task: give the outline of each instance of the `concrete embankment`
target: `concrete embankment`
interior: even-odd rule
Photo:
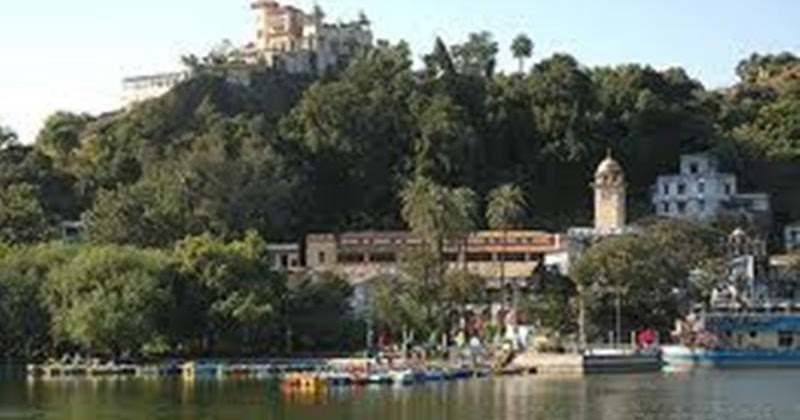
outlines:
[[[531,351],[520,354],[513,360],[512,365],[523,369],[535,370],[539,374],[558,374],[579,375],[595,373],[653,372],[660,371],[663,365],[660,353],[656,352],[644,352],[606,351],[593,354],[583,354],[575,353],[571,354],[539,353]]]

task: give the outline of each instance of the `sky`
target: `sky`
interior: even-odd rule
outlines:
[[[514,36],[523,31],[535,41],[534,62],[558,52],[570,53],[586,66],[609,65],[634,62],[649,64],[657,68],[680,66],[711,89],[735,82],[734,66],[748,54],[787,51],[800,55],[800,1],[794,0],[386,0],[317,0],[332,21],[354,19],[362,9],[371,19],[376,38],[409,41],[416,58],[431,50],[436,35],[450,44],[460,42],[471,32],[489,30],[501,45],[500,68],[516,69],[507,47]],[[203,54],[224,39],[243,44],[254,36],[253,17],[248,7],[250,0],[0,0],[0,123],[18,132],[23,143],[33,141],[45,117],[58,110],[97,113],[117,109],[121,103],[121,79],[127,76],[180,69],[179,56],[190,53]],[[303,8],[311,8],[314,0],[282,0]]]

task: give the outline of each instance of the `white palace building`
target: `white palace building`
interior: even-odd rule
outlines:
[[[246,66],[256,66],[279,67],[292,74],[316,74],[323,75],[329,70],[339,65],[373,42],[370,20],[362,13],[357,19],[347,22],[330,23],[326,21],[326,16],[321,8],[316,6],[309,13],[291,5],[284,5],[272,0],[254,0],[250,6],[255,18],[254,38],[239,49],[233,46],[222,48],[225,54],[235,58]],[[177,85],[191,76],[188,72],[166,72],[154,74],[130,77],[123,80],[123,102],[128,106],[163,95]]]
[[[710,220],[725,211],[740,212],[751,214],[768,214],[770,210],[770,196],[764,193],[738,193],[736,175],[720,172],[718,160],[708,153],[682,155],[680,163],[680,173],[660,176],[653,188],[652,200],[657,216],[703,220]]]

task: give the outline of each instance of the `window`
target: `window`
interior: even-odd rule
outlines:
[[[731,186],[730,184],[726,184],[724,187],[725,193],[726,195],[730,195],[732,190]]]
[[[705,200],[699,200],[698,203],[698,208],[700,212],[704,212],[706,209],[706,204]]]
[[[697,163],[691,163],[690,166],[690,172],[691,174],[695,174],[699,172],[698,165]]]
[[[703,194],[704,194],[706,190],[706,186],[704,181],[700,181],[697,186],[697,189],[698,193]]]
[[[686,210],[686,202],[678,202],[677,205],[677,209],[678,213],[684,213]]]
[[[686,189],[686,185],[684,183],[680,183],[679,185],[678,183],[678,194],[681,195],[685,194]]]
[[[470,262],[481,262],[492,261],[492,254],[488,253],[469,253],[467,256],[467,260]]]
[[[785,347],[790,348],[794,346],[794,333],[790,331],[778,331],[778,347]]]
[[[359,253],[352,253],[350,254],[340,254],[338,257],[338,262],[340,263],[353,264],[364,263],[364,255]]]
[[[756,331],[752,331],[749,333],[749,337],[752,339],[753,339],[757,338],[758,334]]]
[[[669,204],[667,203],[663,203],[662,205],[662,209],[663,213],[669,213]]]
[[[289,262],[288,255],[283,255],[280,257],[281,263],[280,261],[280,265],[282,268],[286,268],[289,267]]]
[[[664,184],[663,187],[663,194],[665,195],[669,195],[670,191],[670,188],[669,184]]]
[[[379,263],[391,263],[396,262],[396,254],[388,252],[386,253],[376,253],[370,254],[369,258],[370,262]]]
[[[326,254],[323,252],[319,252],[318,255],[318,260],[319,264],[325,264],[326,262]]]
[[[526,257],[524,253],[508,253],[502,254],[503,253],[497,255],[503,260],[506,261],[516,262],[520,262],[525,261]]]

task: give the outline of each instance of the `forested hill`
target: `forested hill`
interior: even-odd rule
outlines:
[[[566,53],[540,58],[527,73],[504,74],[493,70],[498,47],[487,33],[471,35],[466,43],[448,47],[438,41],[420,69],[412,68],[412,53],[405,44],[380,43],[337,73],[316,81],[270,71],[253,74],[249,86],[228,80],[224,64],[198,69],[198,75],[163,97],[125,111],[98,117],[61,113],[51,116],[33,148],[7,142],[0,154],[0,234],[7,241],[30,242],[47,238],[58,221],[85,217],[92,241],[164,246],[190,234],[208,232],[235,238],[252,228],[271,240],[296,240],[307,231],[400,228],[398,191],[408,178],[420,172],[443,184],[472,187],[480,196],[499,184],[512,182],[524,188],[531,206],[528,226],[557,229],[589,221],[591,173],[609,147],[624,166],[630,187],[630,209],[637,217],[650,214],[649,189],[657,174],[675,172],[679,154],[714,149],[728,168],[739,173],[745,188],[772,193],[777,223],[800,219],[800,58],[790,54],[753,56],[736,68],[740,81],[726,90],[709,91],[679,68],[657,71],[643,64],[588,68]],[[524,48],[516,51],[523,64],[527,55]]]

